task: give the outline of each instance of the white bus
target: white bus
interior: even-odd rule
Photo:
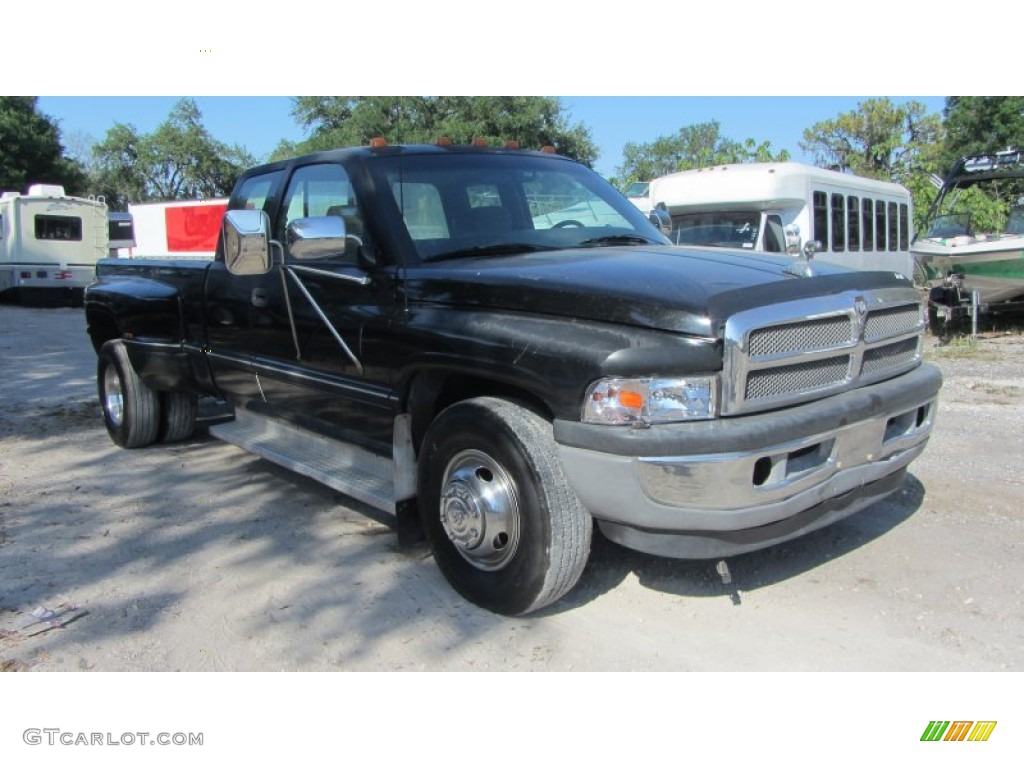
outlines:
[[[64,187],[57,185],[33,184],[26,193],[4,192],[0,198],[0,298],[44,296],[74,303],[80,300],[83,288],[95,278],[95,261],[108,256],[108,231],[107,206],[102,199],[72,197],[65,194]]]
[[[675,173],[651,181],[650,198],[653,206],[666,208],[673,220],[672,240],[678,244],[712,246],[785,253],[789,244],[801,247],[808,241],[817,241],[821,246],[813,258],[864,270],[894,271],[913,278],[914,260],[910,253],[912,206],[910,192],[900,185],[790,162],[733,164]]]

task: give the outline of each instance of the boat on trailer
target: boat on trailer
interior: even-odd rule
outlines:
[[[978,154],[962,158],[947,176],[930,210],[922,231],[911,244],[911,252],[924,268],[932,285],[929,299],[931,319],[937,330],[943,330],[951,323],[973,316],[1024,312],[1024,150],[1013,148],[1004,151]],[[977,227],[969,207],[971,195],[979,192],[988,196],[991,203],[1004,209],[995,226]]]

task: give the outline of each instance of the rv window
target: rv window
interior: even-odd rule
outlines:
[[[875,206],[875,223],[876,245],[876,250],[883,251],[886,249],[886,226],[885,203],[882,201],[876,201]]]
[[[888,251],[897,251],[899,242],[898,235],[899,221],[897,215],[897,204],[891,201],[888,205]]]
[[[35,215],[35,239],[47,240],[82,241],[82,218],[65,216],[45,215]]]
[[[814,218],[813,223],[813,234],[812,239],[820,242],[824,248],[829,241],[828,232],[828,218],[827,197],[825,192],[813,192],[813,199]]]
[[[863,249],[866,251],[873,251],[874,239],[873,201],[865,197],[862,201],[863,244]]]
[[[844,205],[844,196],[833,193],[831,199],[832,216],[831,221],[832,228],[831,251],[836,252],[841,252],[845,250],[845,231],[844,220],[845,216]]]
[[[847,216],[848,238],[848,246],[850,251],[856,251],[860,250],[860,208],[858,198],[851,196],[847,198]]]
[[[909,247],[909,235],[908,206],[902,203],[899,208],[900,251],[906,251]]]

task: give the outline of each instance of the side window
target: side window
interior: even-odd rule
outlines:
[[[48,240],[82,241],[82,220],[78,217],[51,215],[35,215],[34,220],[34,233],[36,239]]]
[[[844,196],[842,195],[833,193],[831,197],[832,221],[832,229],[831,250],[834,252],[841,252],[845,250],[845,225],[844,227],[845,213]]]
[[[344,253],[330,259],[330,261],[356,265],[358,255],[357,248],[364,235],[362,220],[347,173],[341,165],[330,163],[299,167],[292,175],[284,199],[277,230],[279,240],[286,242],[285,232],[291,223],[301,218],[337,216],[344,221],[348,244]]]
[[[866,198],[862,200],[863,248],[866,251],[872,251],[874,246],[874,230],[873,201]]]
[[[882,201],[876,201],[875,206],[875,223],[876,245],[876,250],[883,251],[886,249],[886,222],[885,203]]]
[[[848,247],[850,251],[856,251],[860,250],[860,206],[858,198],[851,196],[847,198],[847,217],[848,239]]]
[[[907,203],[899,205],[899,239],[900,245],[899,250],[906,251],[909,249],[909,211]]]
[[[888,205],[888,251],[894,251],[898,250],[898,231],[899,223],[897,215],[897,204],[891,201]]]
[[[265,210],[267,201],[277,183],[283,175],[283,171],[251,177],[245,181],[235,196],[234,207],[251,210]]]
[[[828,216],[827,195],[823,192],[813,192],[813,232],[812,239],[822,243],[822,248],[826,247],[829,241],[828,232]]]

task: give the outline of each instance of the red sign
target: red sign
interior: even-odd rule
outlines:
[[[165,216],[168,250],[172,252],[215,252],[222,219],[227,207],[225,203],[213,205],[179,206],[165,208]]]

